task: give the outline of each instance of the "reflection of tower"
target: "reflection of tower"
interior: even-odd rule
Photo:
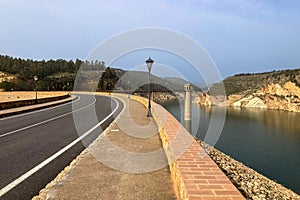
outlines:
[[[184,125],[186,129],[190,132],[191,132],[191,84],[188,83],[184,85],[185,94],[184,111],[184,123],[185,121]]]

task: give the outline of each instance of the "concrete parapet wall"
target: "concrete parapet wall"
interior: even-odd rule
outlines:
[[[222,199],[245,199],[224,173],[220,169],[217,165],[207,154],[204,150],[188,131],[186,131],[180,123],[167,111],[161,106],[153,102],[152,103],[152,114],[158,126],[161,140],[168,160],[175,192],[178,199],[215,199],[213,200]],[[147,99],[136,96],[131,96],[132,99],[141,103],[147,107],[148,104]]]
[[[14,108],[24,106],[32,105],[37,104],[44,103],[52,101],[55,101],[63,99],[70,97],[69,93],[64,95],[52,97],[42,98],[39,98],[36,103],[36,101],[35,99],[21,100],[17,101],[1,102],[0,105],[0,110]]]

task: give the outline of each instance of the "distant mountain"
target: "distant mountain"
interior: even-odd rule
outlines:
[[[181,78],[175,77],[165,77],[162,79],[169,81],[169,82],[181,85],[183,88],[185,84],[189,82],[188,81]],[[190,83],[192,86],[194,91],[202,91],[199,87],[191,83]]]
[[[175,77],[164,77],[163,79],[173,83],[177,83],[178,84],[183,85],[187,83],[187,81],[181,78]]]
[[[129,88],[132,89],[137,89],[139,88],[143,90],[147,90],[148,86],[148,72],[136,71],[127,71],[119,69],[114,69],[117,71],[117,75],[119,79],[118,84],[120,86],[121,86],[125,89]],[[185,81],[182,80],[175,82],[164,78],[158,77],[152,74],[151,75],[151,82],[154,86],[155,87],[151,89],[162,91],[160,90],[183,91],[184,87]]]

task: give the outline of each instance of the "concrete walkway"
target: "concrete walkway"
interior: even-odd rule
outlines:
[[[153,119],[146,117],[147,110],[141,103],[124,97],[119,97],[125,102],[125,108],[116,119],[96,141],[73,161],[69,167],[59,174],[55,180],[48,184],[46,188],[41,191],[39,196],[33,199],[99,199],[116,200],[120,199],[124,200],[141,199],[176,199],[172,183],[171,176],[167,161],[158,132],[157,127]]]

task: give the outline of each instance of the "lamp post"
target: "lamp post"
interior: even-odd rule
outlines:
[[[111,95],[111,83],[109,81],[108,85],[109,95]]]
[[[35,97],[36,104],[38,102],[37,99],[37,86],[38,76],[34,76],[35,84],[36,98]]]
[[[128,98],[130,98],[130,81],[128,81],[128,88],[127,86],[128,94]]]
[[[150,78],[151,70],[154,60],[153,61],[150,57],[144,62],[146,62],[148,70],[148,110],[147,117],[152,117],[151,111],[151,107],[150,92]]]

